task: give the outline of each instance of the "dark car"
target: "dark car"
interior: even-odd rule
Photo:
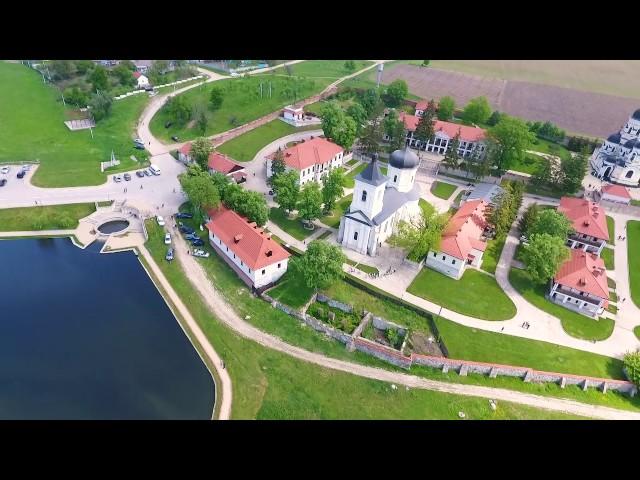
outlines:
[[[269,193],[268,191],[269,195],[273,195],[274,194],[273,190],[269,190]]]
[[[164,126],[166,127],[164,128],[168,128],[171,127],[172,123],[171,121],[167,121]]]
[[[194,241],[199,239],[199,236],[194,232],[190,232],[192,233],[187,233],[184,238],[189,241]]]
[[[193,215],[189,213],[184,212],[180,212],[175,215],[175,218],[182,219],[189,219],[193,218]]]
[[[134,148],[141,150],[144,150],[145,148],[145,146],[140,144],[135,143]]]
[[[171,138],[174,142],[178,142],[179,141],[179,137],[177,136],[172,136]]]
[[[194,234],[195,232],[195,230],[190,227],[186,226],[180,226],[179,229],[180,232],[184,234]]]
[[[7,182],[7,180],[5,179],[0,179],[0,187],[3,187]]]
[[[153,91],[154,87],[150,85],[148,85],[144,87],[144,90],[148,92],[149,91]]]
[[[130,181],[131,179],[131,175],[129,173],[125,173],[124,176],[125,181]]]
[[[137,171],[136,172],[136,176],[139,177],[143,177],[145,176],[143,171],[139,170]]]
[[[26,175],[26,171],[22,170],[18,172],[17,177],[17,178],[21,179],[22,178]]]
[[[192,245],[197,247],[200,246],[204,246],[205,244],[203,240],[199,238],[191,241],[191,243]]]

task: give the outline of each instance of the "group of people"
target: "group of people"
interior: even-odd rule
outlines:
[[[530,325],[529,322],[523,322],[521,326],[521,327],[525,329],[529,329]]]

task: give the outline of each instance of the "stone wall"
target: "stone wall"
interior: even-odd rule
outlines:
[[[389,347],[384,346],[364,338],[359,337],[354,340],[354,346],[356,350],[366,353],[387,362],[402,368],[409,369],[412,363],[412,359]]]
[[[322,294],[318,293],[316,300],[319,302],[328,304],[330,306],[338,309],[346,313],[350,313],[353,311],[353,307],[351,306],[332,299]]]
[[[401,336],[406,335],[407,331],[406,327],[403,327],[399,325],[384,319],[383,317],[372,316],[373,322],[373,326],[379,330],[386,330],[390,328],[397,330]]]

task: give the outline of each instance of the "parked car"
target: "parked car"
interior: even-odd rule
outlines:
[[[139,170],[137,171],[136,172],[136,176],[139,177],[143,177],[145,176],[143,171]]]
[[[180,212],[175,215],[175,218],[180,219],[192,219],[193,217],[193,215],[189,213],[184,212]]]
[[[1,174],[5,174],[9,173],[10,169],[8,166],[7,166],[0,168],[0,172]]]
[[[144,90],[148,92],[154,91],[153,90],[153,86],[149,85],[148,85],[144,87]]]
[[[144,169],[146,170],[143,170],[143,175],[146,176],[151,176],[151,174],[148,169]]]
[[[22,166],[22,170],[26,171],[25,172],[30,170],[31,166],[30,164],[26,164]]]
[[[273,195],[274,194],[273,190],[269,190],[269,193],[268,191],[269,195]]]
[[[177,136],[172,136],[171,138],[174,142],[178,142],[179,141],[179,137]]]
[[[21,179],[22,178],[26,175],[26,171],[22,170],[20,170],[17,175],[17,178]]]
[[[157,214],[156,219],[159,226],[165,226],[165,222],[163,217]]]
[[[210,256],[209,252],[204,252],[206,251],[199,249],[197,249],[193,251],[192,255],[198,257],[203,258],[207,258]]]
[[[0,179],[0,187],[6,186],[5,185],[7,182],[7,180],[3,178],[4,179]]]
[[[173,248],[169,248],[165,257],[167,261],[172,261],[174,258],[174,252]]]
[[[157,95],[158,93],[158,91],[156,90],[154,90],[149,93],[149,97],[153,97]]]
[[[198,238],[191,241],[191,243],[192,245],[197,247],[204,246],[205,244],[205,243],[202,239]]]
[[[161,172],[159,167],[157,165],[153,164],[151,164],[148,169],[152,175],[160,175]]]
[[[187,226],[181,226],[180,228],[179,226],[179,231],[184,234],[191,235],[195,233],[195,230]]]
[[[129,173],[125,173],[124,176],[124,180],[126,181],[130,181],[131,179],[131,175]]]
[[[135,143],[134,148],[141,150],[144,150],[145,148],[146,147],[142,144]]]
[[[168,245],[171,244],[171,237],[170,233],[167,233],[165,234],[164,243]]]
[[[172,126],[172,122],[171,121],[167,121],[164,126],[166,127],[164,128],[168,128]]]
[[[122,180],[122,179],[121,175],[114,175],[113,178],[114,181],[117,182],[121,182]]]
[[[200,238],[199,237],[195,232],[190,232],[185,234],[185,240],[190,241],[194,241]]]
[[[134,143],[137,143],[144,144],[143,140],[139,138],[135,138],[134,141]]]

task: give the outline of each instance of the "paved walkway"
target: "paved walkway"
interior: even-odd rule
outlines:
[[[407,374],[389,371],[357,364],[332,358],[291,345],[278,338],[260,330],[243,320],[210,281],[201,265],[191,256],[187,254],[188,246],[173,226],[169,226],[176,239],[176,257],[195,289],[199,292],[213,314],[222,322],[238,334],[263,346],[286,354],[295,358],[323,367],[381,381],[450,394],[469,396],[512,402],[538,408],[594,418],[607,419],[640,419],[640,413],[622,411],[607,407],[583,404],[576,401],[546,397],[497,388],[452,383],[430,380]]]

